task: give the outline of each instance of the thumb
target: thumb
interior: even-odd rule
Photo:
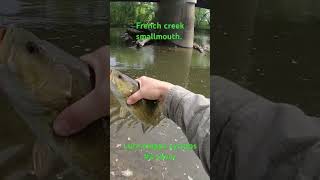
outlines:
[[[141,95],[141,90],[139,90],[133,94],[129,97],[128,96],[127,103],[128,104],[130,104],[128,105],[134,104],[138,101],[143,98],[142,93]]]
[[[106,104],[100,103],[97,102],[102,102],[101,99],[101,95],[95,91],[93,91],[81,99],[65,109],[64,111],[60,113],[55,121],[53,126],[55,133],[61,136],[68,136],[72,134],[76,133],[88,126],[89,124],[98,119],[106,115],[105,110]],[[106,96],[104,101],[105,103],[107,102],[107,98]]]

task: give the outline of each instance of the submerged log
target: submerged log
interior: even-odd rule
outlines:
[[[136,43],[137,47],[142,47],[146,45],[147,43],[151,41],[151,39],[145,39],[143,40],[137,40]]]
[[[206,45],[203,47],[204,51],[209,52],[210,52],[210,46]]]
[[[137,35],[138,34],[143,34],[144,32],[134,28],[127,28],[126,32],[131,36],[133,37]]]
[[[129,41],[133,41],[132,37],[127,33],[125,33],[121,35],[121,37],[124,41],[128,42]]]
[[[198,44],[194,42],[193,44],[193,48],[197,50],[201,53],[205,52],[204,51],[204,48],[203,48]]]

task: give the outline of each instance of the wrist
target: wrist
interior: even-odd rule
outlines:
[[[164,100],[168,93],[171,88],[175,86],[174,85],[170,83],[166,82],[162,82],[162,86],[161,84],[159,91],[160,89],[160,96],[159,100],[161,101],[165,101]]]

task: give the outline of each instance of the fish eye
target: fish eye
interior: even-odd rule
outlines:
[[[40,48],[33,42],[32,41],[28,41],[26,44],[26,48],[27,50],[30,54],[39,53],[40,52]]]
[[[122,79],[122,77],[119,73],[118,78],[121,79]]]

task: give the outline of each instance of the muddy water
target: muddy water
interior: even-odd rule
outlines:
[[[147,151],[127,151],[123,149],[124,144],[132,143],[145,144],[173,144],[188,143],[187,139],[179,127],[174,124],[171,120],[166,119],[148,133],[142,134],[141,124],[129,125],[126,122],[123,126],[119,120],[110,127],[111,140],[111,175],[112,179],[125,179],[123,172],[132,172],[131,179],[209,179],[202,166],[201,162],[193,151],[179,151],[175,152],[165,151],[162,153],[175,154],[176,160],[152,160],[148,161],[144,159],[144,155]],[[126,30],[115,28],[111,30],[111,53],[110,66],[123,72],[132,77],[138,77],[143,75],[170,82],[179,85],[192,91],[209,97],[210,93],[209,87],[209,65],[210,63],[209,54],[202,54],[191,49],[187,49],[155,46],[148,46],[138,49],[125,45],[120,38],[120,34]],[[119,105],[111,95],[111,119],[121,119],[119,116]],[[209,36],[205,34],[197,34],[196,39],[201,44],[209,43]],[[162,152],[152,151],[147,152],[155,154],[159,154]],[[131,120],[131,116],[126,118],[123,122]]]
[[[97,0],[91,1],[77,1],[73,0],[69,1],[43,0],[44,1],[30,0],[2,0],[0,7],[0,26],[14,25],[31,31],[42,39],[47,40],[66,51],[75,56],[80,56],[106,44],[108,34],[107,30],[106,5],[106,1],[101,1]],[[0,179],[10,180],[27,179],[35,179],[32,163],[32,149],[34,144],[37,140],[27,126],[15,113],[12,107],[8,103],[6,98],[0,93],[0,117],[1,121],[0,132]],[[63,171],[52,175],[47,179],[55,179],[60,178],[69,179],[74,177],[73,172]]]

